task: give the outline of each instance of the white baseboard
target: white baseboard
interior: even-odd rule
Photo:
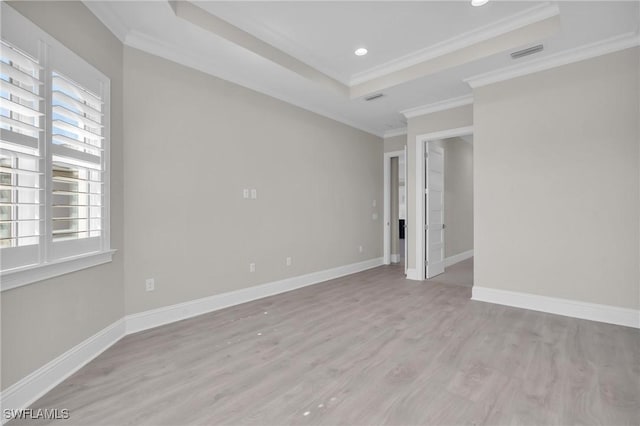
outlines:
[[[472,249],[467,251],[445,258],[445,267],[447,267],[452,266],[452,265],[462,261],[470,258],[474,256],[474,250]]]
[[[64,353],[9,387],[0,394],[0,411],[2,415],[2,425],[9,420],[4,417],[4,409],[22,409],[27,407],[99,355],[119,340],[125,335],[125,324],[124,319],[120,319],[112,324]]]
[[[399,263],[400,261],[400,254],[391,254],[390,259],[392,264],[393,263]]]
[[[383,264],[382,257],[361,262],[343,266],[277,281],[239,290],[163,307],[126,316],[126,330],[127,334],[133,333],[207,313],[217,310],[285,292],[376,267]]]
[[[448,267],[452,265],[462,261],[470,258],[474,256],[474,249],[452,256],[445,258],[445,267]],[[422,281],[424,278],[419,276],[418,271],[412,268],[407,268],[406,279]]]
[[[0,393],[0,413],[2,413],[2,425],[5,421],[2,409],[24,409],[99,355],[126,335],[224,308],[326,281],[383,265],[383,258],[376,258],[365,261],[299,276],[222,294],[130,315],[120,319],[101,331],[90,337],[30,374]]]
[[[473,286],[472,291],[472,300],[485,302],[544,312],[583,319],[631,327],[640,328],[640,310],[631,309],[559,298],[550,297],[483,287]]]
[[[420,277],[419,276],[417,269],[413,268],[407,268],[406,274],[406,278],[410,280],[416,280],[420,281],[424,279]]]

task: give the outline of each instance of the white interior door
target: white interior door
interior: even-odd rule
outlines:
[[[425,198],[426,213],[425,228],[425,274],[427,279],[431,278],[444,272],[444,161],[444,150],[432,143],[427,143],[426,152],[425,183],[426,181]]]

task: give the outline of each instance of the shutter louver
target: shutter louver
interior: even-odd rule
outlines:
[[[102,232],[103,204],[103,103],[99,96],[88,91],[70,79],[56,72],[52,72],[52,125],[51,144],[52,166],[52,237],[54,242],[66,240],[100,237]]]
[[[43,91],[42,68],[36,59],[3,41],[0,46],[0,210],[0,248],[19,247],[39,244],[42,227],[43,180],[41,150],[43,138]]]

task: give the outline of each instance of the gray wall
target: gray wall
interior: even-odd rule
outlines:
[[[86,60],[111,79],[111,246],[118,250],[111,263],[6,291],[1,293],[2,370],[0,386],[4,389],[123,316],[123,176],[122,157],[123,153],[122,80],[122,45],[81,2],[10,2],[11,6]]]
[[[384,152],[389,152],[400,151],[404,150],[407,143],[407,134],[392,137],[384,138]]]
[[[125,204],[127,257],[125,261],[126,313],[133,313],[382,256],[382,139],[247,89],[131,48],[125,48],[124,58],[125,98]],[[242,188],[257,188],[258,200],[242,199]],[[145,293],[144,282],[147,277],[155,277],[156,291]],[[256,273],[249,273],[249,262],[256,262]],[[293,257],[293,266],[285,266],[286,256]]]
[[[640,307],[639,219],[640,215],[639,138],[639,48],[634,48],[480,88],[474,91],[475,106],[474,111],[475,134],[474,147],[475,187],[475,285],[480,286],[636,309]]]

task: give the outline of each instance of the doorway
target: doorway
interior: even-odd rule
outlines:
[[[431,279],[440,275],[451,267],[452,273],[457,268],[469,269],[473,262],[473,141],[472,127],[465,127],[418,137],[416,141],[416,179],[416,217],[420,218],[416,235],[416,272],[419,279]]]
[[[384,231],[384,264],[396,264],[401,266],[404,273],[406,274],[407,262],[407,241],[405,237],[406,225],[406,201],[407,197],[406,184],[407,167],[406,166],[406,147],[405,150],[390,152],[384,154],[384,218],[383,223]]]

